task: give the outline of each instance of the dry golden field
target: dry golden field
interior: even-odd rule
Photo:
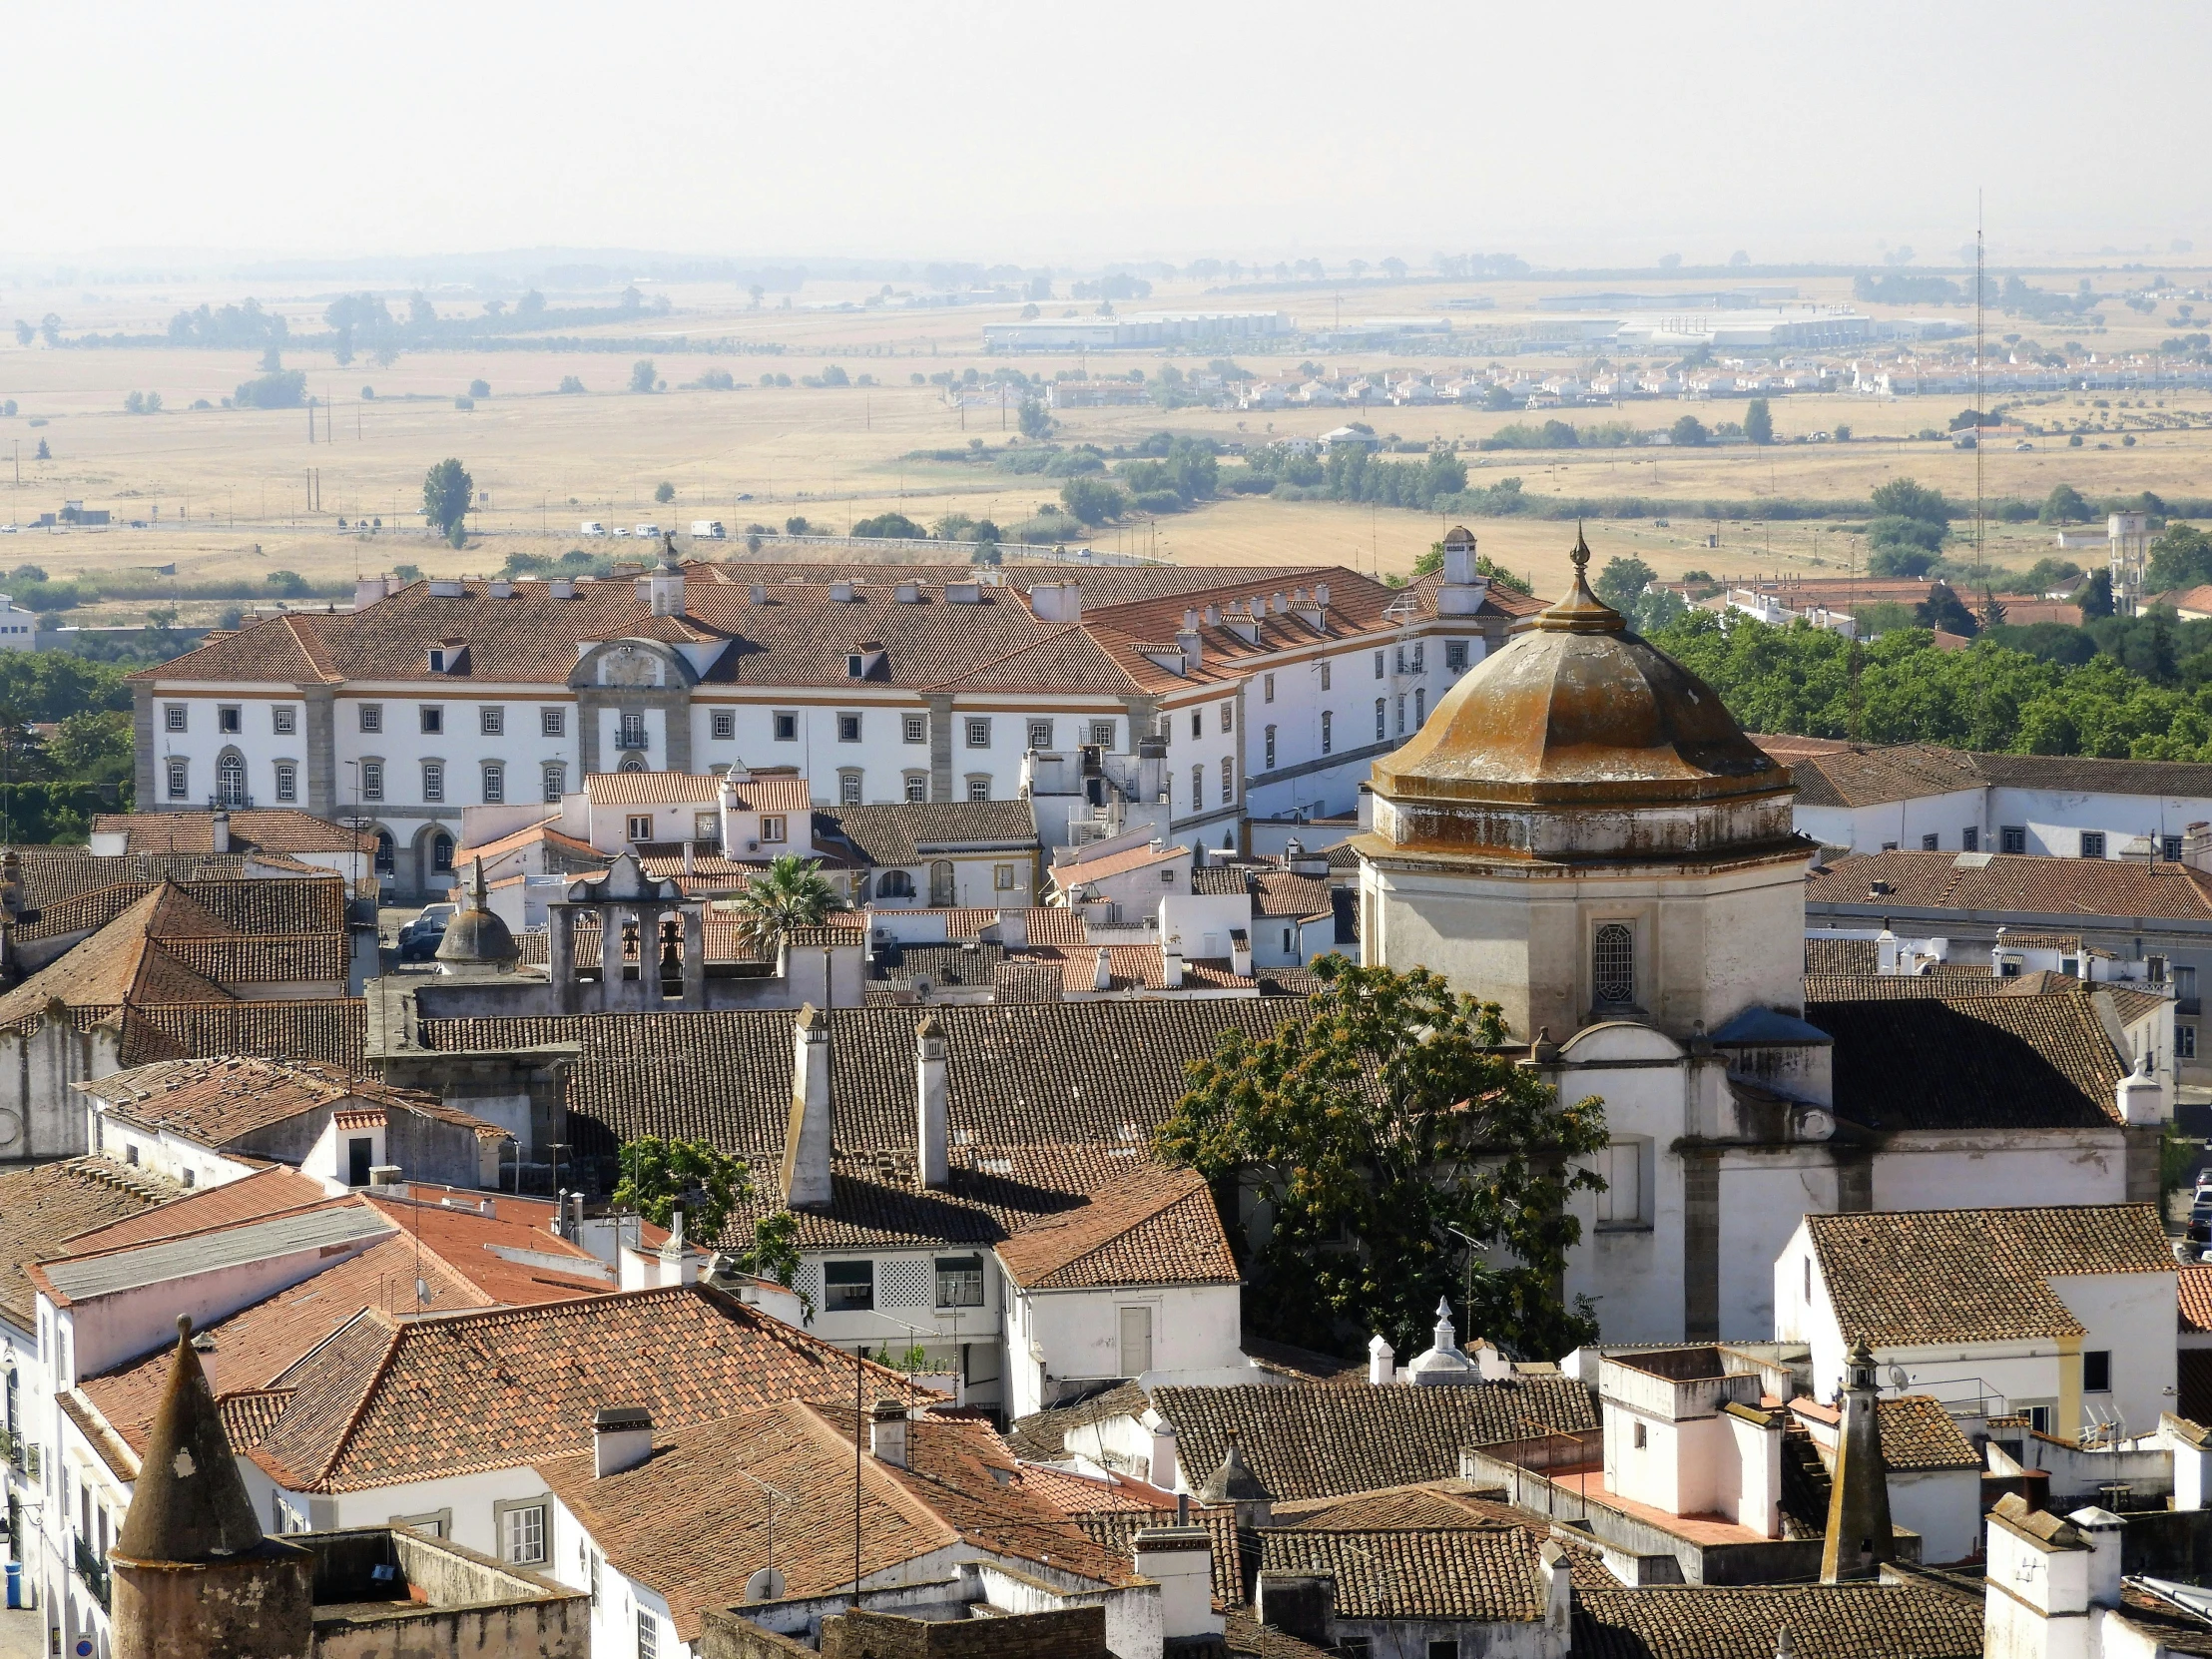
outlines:
[[[674,286],[669,310],[593,330],[617,349],[420,351],[381,368],[300,349],[284,357],[328,403],[310,444],[306,411],[223,410],[220,400],[260,368],[253,351],[24,347],[0,332],[0,394],[20,406],[0,427],[0,522],[21,522],[73,499],[115,510],[116,529],[0,537],[0,575],[31,562],[52,575],[176,563],[178,581],[259,580],[279,569],[323,581],[410,563],[437,574],[495,571],[511,552],[557,553],[578,545],[578,521],[685,528],[693,518],[777,525],[796,513],[829,530],[893,507],[924,523],[953,510],[1011,525],[1054,496],[1057,481],[903,458],[912,450],[1001,438],[997,410],[956,412],[910,375],[997,365],[981,351],[981,325],[1014,315],[1015,305],[912,309],[754,308],[730,286]],[[1889,402],[1840,394],[1773,399],[1781,437],[1851,425],[1853,443],[1468,454],[1471,484],[1518,476],[1529,493],[1674,499],[1861,498],[1886,479],[1908,475],[1971,501],[1975,456],[1908,434],[1947,424],[1957,398]],[[1444,526],[1433,516],[1389,508],[1239,498],[1101,531],[1091,545],[1199,563],[1326,561],[1403,572]],[[2068,393],[2026,416],[2126,420],[2136,443],[2123,447],[2117,425],[2077,449],[2046,438],[2027,451],[1994,445],[1982,457],[1987,495],[2038,499],[2059,481],[2096,494],[2212,495],[2212,392],[2143,411]],[[1597,555],[1634,551],[1666,574],[1850,567],[1860,552],[1831,525],[1747,520],[1591,523]],[[158,332],[177,308],[256,295],[312,331],[335,288],[230,283],[107,293],[18,291],[0,298],[0,319],[60,314],[64,332]],[[1357,412],[1322,408],[1254,412],[1120,407],[1063,412],[1062,437],[1112,446],[1164,427],[1246,443],[1325,430]],[[1288,372],[1304,357],[1338,371],[1478,365],[1495,359],[1488,332],[1526,319],[1543,283],[1485,284],[1497,309],[1455,313],[1451,353],[1241,354],[1248,367]],[[1134,308],[1196,304],[1286,308],[1309,326],[1377,314],[1432,314],[1465,284],[1204,296],[1196,286],[1164,284]],[[1518,517],[1474,524],[1485,551],[1550,592],[1562,581],[1572,524]],[[458,552],[412,527],[424,468],[448,454],[467,464],[480,496],[469,545]],[[1472,441],[1523,415],[1388,406],[1358,414],[1387,434]],[[2142,317],[2111,299],[2106,333],[2041,329],[2105,352],[2150,345],[2184,325],[2171,314]],[[1021,356],[1024,372],[1157,370],[1166,359],[1139,351],[1098,358]],[[2049,548],[2047,531],[1990,524],[1992,560],[2022,565]],[[802,378],[831,363],[883,383],[838,389],[760,388],[764,370]],[[1662,428],[1685,406],[1649,400],[1562,416]],[[648,396],[622,391],[636,357],[652,356],[672,390]],[[684,334],[745,341],[740,355],[670,352]],[[738,376],[733,391],[673,389],[711,366]],[[810,282],[805,301],[862,299],[860,287]],[[1848,280],[1800,282],[1800,298],[1848,299]],[[159,391],[161,414],[125,414],[130,391]],[[144,602],[82,614],[80,620],[136,620]],[[480,376],[493,390],[464,412],[452,400]],[[1742,417],[1741,403],[1695,408],[1708,424]],[[338,530],[338,519],[384,521],[373,537]],[[1589,359],[1519,359],[1526,368],[1588,367]],[[475,310],[474,299],[432,294],[447,314]],[[1991,314],[1989,336],[2038,330]],[[582,378],[585,395],[555,394],[564,375]],[[651,496],[664,479],[678,495],[662,507]],[[2181,288],[2206,278],[2174,270]]]

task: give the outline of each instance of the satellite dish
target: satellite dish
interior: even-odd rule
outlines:
[[[1894,1367],[1890,1371],[1889,1378],[1892,1387],[1902,1392],[1910,1385],[1910,1379],[1904,1368]]]
[[[776,1567],[763,1567],[749,1577],[744,1588],[744,1600],[748,1605],[782,1598],[787,1583],[784,1574]]]

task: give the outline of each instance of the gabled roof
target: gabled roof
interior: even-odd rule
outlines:
[[[1270,1529],[1260,1532],[1262,1573],[1329,1573],[1335,1580],[1335,1615],[1341,1619],[1504,1624],[1541,1622],[1547,1609],[1547,1592],[1539,1564],[1545,1537],[1521,1526],[1461,1527],[1432,1530]]]
[[[177,880],[177,887],[230,930],[275,935],[346,931],[346,883],[338,874],[318,870],[301,877],[210,876]],[[18,938],[27,941],[95,931],[138,903],[169,877],[138,877],[77,892],[42,906],[35,920],[26,920],[18,929]]]
[[[1577,1659],[1772,1659],[1786,1630],[1798,1659],[1968,1659],[1983,1652],[1985,1611],[1981,1592],[1965,1592],[1924,1575],[1904,1584],[1879,1582],[1769,1586],[1664,1585],[1635,1588],[1577,1590],[1571,1649]]]
[[[2154,1205],[2120,1205],[1807,1215],[1805,1222],[1840,1329],[1847,1342],[1863,1339],[1879,1347],[2079,1337],[2085,1329],[2046,1281],[2056,1276],[2176,1273]]]
[[[915,803],[834,808],[818,814],[818,823],[845,839],[873,865],[913,865],[938,852],[976,849],[1036,852],[1040,842],[1030,801],[1024,799],[983,802]]]
[[[289,1168],[278,1165],[223,1185],[195,1190],[166,1204],[76,1234],[65,1242],[69,1254],[112,1250],[162,1239],[180,1238],[246,1222],[306,1209],[325,1203],[328,1197],[320,1183]]]
[[[293,808],[246,808],[228,810],[228,830],[232,851],[247,847],[274,852],[374,852],[374,831],[350,829]],[[214,811],[97,814],[92,824],[92,834],[125,833],[129,853],[206,853],[214,851]]]
[[[136,1216],[182,1195],[183,1189],[145,1169],[127,1166],[102,1157],[81,1157],[0,1172],[0,1316],[26,1331],[31,1328],[34,1303],[24,1264],[63,1253],[69,1238]]]
[[[1848,854],[1813,870],[1808,878],[1807,904],[1904,911],[1968,911],[1994,921],[2013,915],[2167,919],[2212,922],[2212,876],[2184,865],[2024,854],[1900,851]]]
[[[1808,1002],[1807,1021],[1834,1037],[1834,1104],[1839,1116],[1870,1129],[1896,1131],[1971,1128],[2111,1128],[2117,1125],[2116,1086],[2127,1070],[2089,999],[2084,996],[1979,994],[1893,999]]]
[[[1118,1185],[1091,1194],[1083,1206],[1035,1223],[997,1246],[996,1255],[1013,1283],[1022,1290],[1034,1292],[1144,1285],[1236,1284],[1240,1277],[1209,1188],[1197,1172],[1147,1167]]]
[[[1192,848],[1181,844],[1136,846],[1078,861],[1072,860],[1056,863],[1050,870],[1055,886],[1064,892],[1077,885],[1103,879],[1154,864],[1192,858]]]
[[[1129,1582],[1131,1572],[1058,1510],[1013,1480],[1002,1486],[993,1471],[1015,1474],[1012,1459],[986,1425],[970,1420],[919,1415],[906,1423],[907,1467],[854,1455],[853,1406],[847,1399],[834,1403],[792,1400],[671,1431],[656,1428],[653,1454],[634,1468],[596,1478],[591,1450],[537,1461],[538,1472],[616,1568],[663,1595],[680,1638],[696,1640],[703,1610],[740,1602],[750,1574],[773,1563],[784,1575],[786,1597],[818,1596],[852,1582],[857,1512],[862,1575],[873,1577],[940,1550],[1026,1563],[1110,1585]]]
[[[363,1314],[279,1380],[298,1392],[255,1456],[278,1483],[295,1492],[356,1490],[529,1464],[590,1448],[592,1412],[611,1401],[642,1405],[666,1428],[677,1429],[756,1406],[796,1399],[848,1399],[860,1367],[860,1386],[879,1392],[904,1385],[903,1378],[843,1353],[708,1288],[697,1285],[396,1324],[378,1312]]]
[[[353,1100],[502,1139],[505,1132],[424,1092],[401,1089],[313,1064],[223,1056],[158,1062],[75,1087],[107,1104],[111,1114],[149,1129],[167,1130],[206,1146],[220,1149],[272,1125]]]
[[[331,1066],[357,1074],[362,1070],[365,1029],[365,1001],[359,998],[260,999],[137,1005],[125,1008],[121,1061],[127,1066],[204,1055],[253,1055]]]
[[[1793,771],[1798,807],[1855,808],[1984,789],[1988,781],[1971,755],[1931,745],[1868,746],[1792,744],[1755,734],[1752,741]]]

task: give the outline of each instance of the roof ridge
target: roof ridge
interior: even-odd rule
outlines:
[[[375,1319],[390,1326],[373,1371],[331,1442],[329,1453],[313,1477],[316,1484],[327,1480],[372,1399],[388,1373],[407,1327],[371,1306],[347,1321],[298,1363],[327,1348],[337,1335],[365,1318]],[[279,1376],[288,1376],[295,1366]]]
[[[1021,644],[996,656],[964,666],[955,674],[937,681],[925,683],[915,688],[916,692],[927,692],[954,685],[965,678],[1004,664],[1032,650],[1085,632],[1084,624],[1077,622]]]

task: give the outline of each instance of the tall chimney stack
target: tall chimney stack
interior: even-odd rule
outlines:
[[[934,1013],[929,1013],[916,1026],[917,1166],[923,1187],[940,1190],[949,1184],[946,1034]]]
[[[830,1090],[830,1024],[827,1013],[810,1003],[802,1007],[795,1024],[795,1054],[792,1097],[782,1171],[785,1203],[792,1208],[827,1208],[831,1201],[832,1109]]]

